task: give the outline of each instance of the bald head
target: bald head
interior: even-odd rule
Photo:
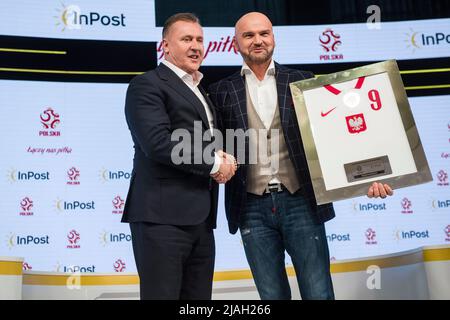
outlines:
[[[264,25],[272,29],[272,24],[268,17],[265,15],[259,12],[251,12],[244,15],[236,22],[235,27],[235,33],[237,33],[246,28],[250,25],[258,25],[256,24]]]
[[[241,17],[237,22],[235,26],[235,46],[242,56],[245,62],[250,66],[256,64],[270,64],[275,44],[271,22],[267,16],[258,12],[250,12]]]

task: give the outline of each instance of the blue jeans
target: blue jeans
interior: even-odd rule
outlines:
[[[247,193],[247,200],[244,212],[240,219],[240,230],[246,254],[260,298],[264,300],[291,299],[291,292],[285,267],[285,250],[290,255],[296,273],[302,299],[334,299],[333,288],[330,271],[329,253],[324,224],[315,224],[310,207],[304,196],[299,193],[290,194],[287,190],[279,193],[273,192],[259,196]]]

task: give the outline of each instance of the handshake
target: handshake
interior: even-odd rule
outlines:
[[[235,157],[222,151],[223,150],[219,150],[216,154],[220,159],[220,164],[219,168],[217,172],[213,174],[211,174],[211,176],[217,183],[222,184],[223,184],[230,180],[234,175],[238,167],[237,161],[236,161]]]

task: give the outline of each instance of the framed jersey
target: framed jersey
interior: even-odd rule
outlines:
[[[420,139],[409,104],[397,64],[394,59],[382,62],[296,82],[290,84],[292,96],[317,202],[321,204],[366,194],[369,186],[373,181],[377,181],[390,184],[394,189],[429,182],[432,178]]]

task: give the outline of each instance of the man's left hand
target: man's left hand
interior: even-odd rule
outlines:
[[[379,198],[377,197],[385,198],[389,195],[390,196],[394,195],[393,194],[393,190],[389,185],[380,183],[374,182],[369,188],[367,195],[370,198]]]

